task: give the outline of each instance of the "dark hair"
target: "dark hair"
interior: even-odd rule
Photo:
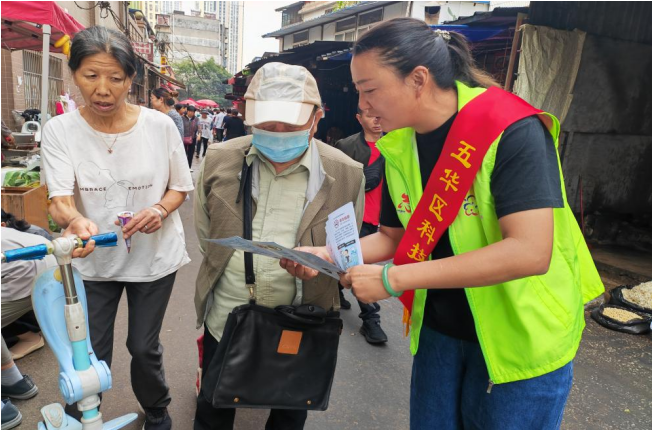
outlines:
[[[186,107],[186,105],[179,103],[178,103],[174,105],[176,110],[178,111]]]
[[[31,226],[28,222],[23,219],[19,220],[12,214],[5,212],[3,209],[1,212],[1,222],[5,223],[7,227],[23,232],[27,231]]]
[[[196,111],[196,107],[195,107],[192,105],[188,105],[187,107],[188,111],[194,112]]]
[[[226,112],[227,114],[231,114],[232,109],[231,108],[227,108]]]
[[[404,77],[413,71],[417,66],[424,66],[428,68],[437,86],[443,89],[450,89],[455,87],[455,81],[458,80],[473,87],[484,87],[499,86],[490,75],[476,67],[466,39],[462,34],[454,32],[441,33],[433,31],[425,22],[411,18],[396,18],[380,24],[362,35],[353,48],[353,56],[359,55],[369,51],[376,51],[382,63],[394,69],[399,76]]]
[[[117,60],[125,74],[130,78],[135,75],[137,68],[137,60],[132,46],[129,40],[123,33],[100,26],[93,26],[79,32],[74,36],[68,64],[72,72],[76,71],[86,57],[102,53],[107,53]]]
[[[159,99],[163,99],[165,103],[169,106],[171,106],[175,104],[174,99],[171,104],[168,100],[172,100],[174,97],[178,97],[178,92],[174,91],[171,91],[163,87],[160,87],[153,90],[152,91],[155,97]]]

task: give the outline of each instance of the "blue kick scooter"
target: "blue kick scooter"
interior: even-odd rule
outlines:
[[[111,372],[104,361],[99,361],[93,352],[88,331],[86,295],[81,276],[72,266],[72,255],[74,250],[85,246],[87,242],[73,236],[58,238],[46,244],[6,251],[1,255],[2,263],[20,260],[41,259],[45,256],[53,254],[59,267],[49,269],[41,274],[35,282],[32,294],[33,308],[45,339],[57,358],[60,367],[59,380],[59,388],[67,405],[77,402],[78,408],[82,413],[81,423],[65,413],[62,405],[55,403],[46,406],[41,409],[44,421],[38,423],[38,430],[118,430],[137,419],[137,413],[131,413],[104,423],[99,408],[101,402],[98,394],[111,388]],[[91,237],[98,247],[116,246],[118,236],[114,233],[107,233]]]

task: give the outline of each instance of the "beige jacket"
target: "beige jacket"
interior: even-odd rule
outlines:
[[[364,181],[362,164],[352,160],[340,151],[317,140],[313,140],[318,179],[310,178],[307,193],[308,204],[299,225],[296,243],[301,246],[324,246],[326,242],[326,221],[329,214],[348,202],[354,202],[357,214],[362,213],[364,198]],[[196,212],[203,211],[210,224],[197,229],[202,231],[201,237],[216,239],[243,235],[242,202],[236,203],[243,161],[251,144],[252,136],[245,136],[222,143],[211,145],[204,160],[203,181],[197,183],[197,192],[202,192],[207,197],[203,208],[196,207]],[[212,297],[212,291],[235,251],[207,242],[200,245],[205,254],[196,280],[195,302],[198,328],[204,323]],[[303,282],[302,302],[318,305],[326,309],[340,309],[337,280],[321,274],[312,280]],[[257,179],[256,173],[253,179],[253,195],[256,197]],[[253,198],[253,216],[256,212],[256,199]],[[363,218],[357,215],[359,229]]]

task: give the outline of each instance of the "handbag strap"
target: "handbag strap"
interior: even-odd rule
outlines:
[[[252,168],[247,162],[245,157],[243,164],[241,175],[241,181],[237,201],[243,199],[243,238],[247,240],[252,240]],[[255,289],[256,283],[253,265],[253,254],[248,252],[244,253],[245,276],[246,284],[250,292],[250,302],[255,302]]]

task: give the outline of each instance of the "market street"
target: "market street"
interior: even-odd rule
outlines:
[[[381,313],[383,326],[390,341],[381,347],[368,345],[358,331],[360,325],[355,302],[351,310],[343,311],[344,328],[340,341],[338,364],[328,411],[309,413],[306,430],[353,429],[409,429],[409,390],[412,359],[408,350],[408,338],[403,336],[401,323],[402,307],[398,300],[383,300]],[[651,334],[636,336],[609,330],[598,325],[586,314],[587,328],[574,366],[575,380],[565,412],[562,428],[570,430],[593,429],[645,429],[651,427]],[[198,358],[196,339],[202,332],[195,329],[195,314],[193,302],[195,279],[201,260],[193,224],[192,204],[189,200],[180,209],[185,228],[188,251],[193,261],[179,271],[164,322],[161,339],[165,348],[164,359],[167,379],[171,389],[172,401],[169,409],[174,429],[191,430],[195,409],[195,380]],[[34,429],[40,417],[39,409],[46,404],[62,401],[57,385],[58,366],[48,346],[17,362],[22,372],[30,375],[41,390],[36,397],[27,401],[15,401],[24,417],[21,429]],[[129,381],[129,355],[124,344],[127,331],[126,299],[123,297],[116,324],[113,367],[113,388],[105,393],[101,410],[106,420],[131,412],[139,412]],[[263,428],[267,417],[267,410],[239,410],[235,427],[242,430]],[[143,417],[141,413],[138,422],[127,429],[134,430],[142,428]]]

